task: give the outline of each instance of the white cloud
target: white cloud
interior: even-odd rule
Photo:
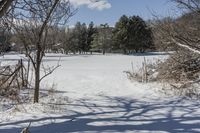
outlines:
[[[102,10],[111,8],[111,4],[106,0],[70,0],[71,4],[75,6],[75,7],[79,7],[80,6],[85,5],[89,8],[92,9],[96,9],[101,11]]]

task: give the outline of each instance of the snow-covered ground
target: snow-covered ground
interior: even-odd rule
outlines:
[[[15,109],[10,109],[0,113],[0,133],[13,133],[20,132],[22,128],[26,127],[32,121],[30,129],[31,133],[119,133],[124,132],[129,133],[158,133],[173,133],[182,132],[186,133],[191,132],[195,133],[200,132],[200,103],[195,100],[188,100],[182,97],[166,96],[160,92],[162,86],[154,83],[143,84],[129,81],[123,71],[132,70],[131,64],[133,64],[134,71],[137,71],[144,59],[144,55],[114,55],[110,54],[105,56],[101,55],[69,55],[47,54],[44,60],[46,66],[50,66],[57,65],[59,59],[61,66],[56,71],[42,82],[42,89],[49,88],[54,85],[54,87],[58,92],[57,96],[52,96],[53,101],[45,102],[41,99],[40,104],[18,105],[19,111]],[[6,55],[0,58],[2,64],[14,63],[17,59],[24,57],[21,55]],[[152,54],[146,54],[145,57],[148,61],[153,62],[157,61],[157,59],[162,59],[166,58],[166,55]],[[57,103],[52,105],[51,102]]]

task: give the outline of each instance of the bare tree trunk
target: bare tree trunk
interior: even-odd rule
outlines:
[[[103,55],[105,55],[105,49],[103,49],[102,52]]]
[[[20,60],[21,72],[22,83],[22,87],[25,87],[25,82],[23,68],[24,70],[23,64],[23,60],[22,59]]]
[[[123,48],[123,52],[126,56],[127,52],[126,48]]]
[[[34,97],[34,103],[38,103],[39,101],[39,94],[40,80],[40,67],[38,67],[35,71],[35,84]]]
[[[39,96],[40,82],[40,66],[41,62],[40,57],[40,52],[41,54],[40,48],[39,48],[38,48],[36,60],[35,76],[35,83],[34,98],[34,103],[38,103],[39,101]],[[37,46],[39,47],[39,45]]]

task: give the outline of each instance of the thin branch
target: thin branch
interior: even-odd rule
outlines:
[[[46,77],[53,73],[57,68],[61,66],[62,65],[57,65],[57,66],[50,70],[49,71],[49,72],[44,75],[44,76],[40,78],[40,82],[41,81]]]

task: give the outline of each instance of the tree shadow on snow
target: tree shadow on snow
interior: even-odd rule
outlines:
[[[11,123],[0,123],[0,127],[5,126],[22,124],[29,123],[31,120],[33,124],[43,121],[52,120],[63,120],[59,123],[53,123],[45,125],[37,126],[32,126],[30,129],[31,133],[53,133],[84,132],[93,132],[91,133],[99,132],[97,133],[106,132],[123,132],[127,131],[134,132],[147,131],[151,132],[186,133],[191,132],[195,133],[200,132],[200,112],[198,112],[200,105],[196,102],[189,104],[184,100],[180,99],[175,101],[168,100],[164,101],[159,101],[159,99],[154,101],[145,101],[133,99],[122,97],[110,97],[104,96],[94,101],[87,99],[82,99],[71,104],[63,105],[67,108],[71,107],[73,114],[59,117],[48,117],[39,119],[19,121]],[[21,128],[13,128],[11,129],[0,129],[0,132],[5,133],[13,133],[20,132]],[[93,104],[97,102],[99,104]]]
[[[142,53],[137,53],[127,54],[130,56],[156,56],[169,55],[173,53],[171,52],[146,52]]]

